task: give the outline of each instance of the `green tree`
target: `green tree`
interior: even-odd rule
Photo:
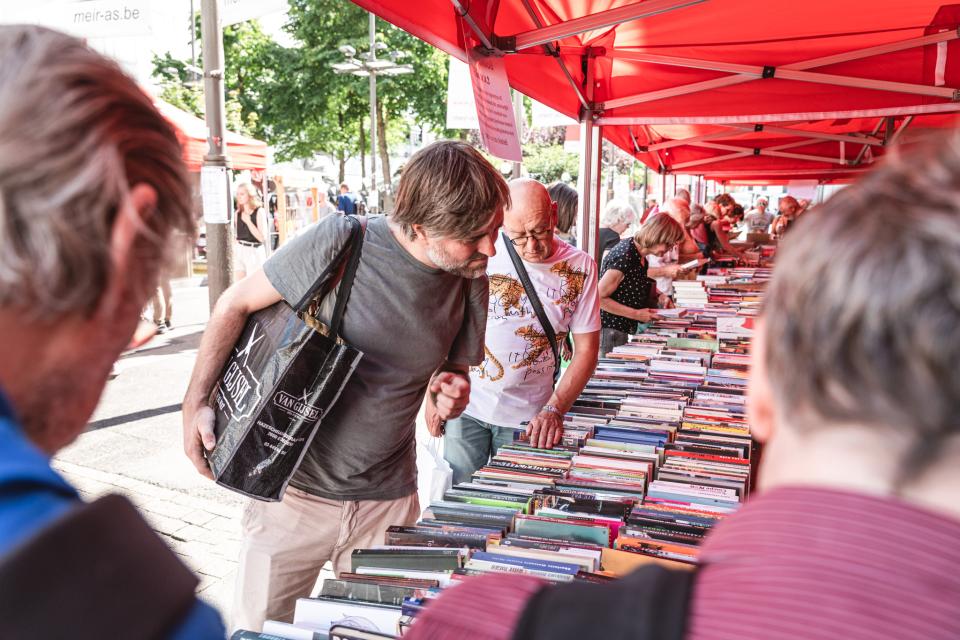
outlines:
[[[335,74],[330,65],[345,59],[338,47],[349,44],[360,54],[369,50],[368,13],[357,6],[337,0],[291,0],[287,31],[304,45],[299,51],[303,59],[304,87],[328,87],[333,101],[325,106],[314,104],[313,114],[322,120],[323,111],[343,115],[348,121],[361,121],[369,110],[369,78]],[[385,183],[392,178],[387,144],[394,129],[404,136],[409,135],[409,128],[414,122],[435,131],[441,131],[445,121],[445,100],[437,98],[445,95],[447,71],[446,56],[428,44],[383,21],[377,20],[377,42],[384,45],[380,57],[395,51],[403,51],[410,55],[396,61],[413,64],[416,72],[408,75],[378,77],[378,107],[377,112],[378,148]],[[318,131],[302,141],[307,144],[316,143],[316,147],[343,147],[344,140],[331,140],[328,133]],[[339,131],[345,130],[337,119]],[[349,137],[355,143],[356,137]]]
[[[224,29],[225,84],[229,127],[265,140],[275,148],[279,160],[310,158],[317,154],[329,154],[340,161],[341,180],[346,159],[364,152],[362,146],[368,139],[369,90],[367,78],[335,74],[330,64],[345,60],[338,47],[349,43],[360,53],[369,49],[367,12],[341,0],[290,0],[289,21],[284,29],[299,43],[296,47],[283,47],[264,34],[255,20]],[[391,170],[388,153],[388,142],[406,137],[413,123],[438,132],[443,128],[447,69],[445,54],[381,20],[377,20],[377,39],[386,46],[385,53],[397,50],[409,52],[409,58],[398,61],[411,63],[416,71],[410,75],[378,78],[378,148],[385,181],[389,180]],[[203,112],[202,88],[186,84],[192,78],[185,61],[178,61],[168,54],[154,59],[155,75],[162,87],[161,96],[176,106],[201,116]]]
[[[229,130],[256,137],[265,137],[266,132],[260,124],[260,112],[262,105],[261,87],[274,75],[272,60],[280,48],[270,37],[264,34],[257,22],[246,22],[224,28],[225,92],[226,123]],[[200,117],[204,115],[204,100],[202,82],[188,67],[188,61],[175,59],[168,53],[153,58],[154,76],[159,82],[161,89],[160,97],[171,104]],[[196,26],[199,33],[199,14]]]
[[[545,145],[526,144],[523,149],[524,167],[530,176],[546,184],[559,180],[576,181],[579,171],[579,156],[575,153],[567,152],[561,144]]]

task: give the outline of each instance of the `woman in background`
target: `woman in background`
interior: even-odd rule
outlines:
[[[237,280],[241,279],[260,268],[266,259],[264,244],[266,236],[266,217],[260,200],[255,190],[245,183],[237,186],[236,195],[236,244],[234,252],[234,266],[235,276]]]
[[[648,276],[647,256],[654,255],[661,257],[685,238],[681,225],[668,215],[661,212],[650,219],[633,238],[625,239],[613,247],[603,260],[600,274],[599,289],[601,312],[601,339],[600,356],[604,357],[610,350],[627,342],[629,335],[638,333],[639,325],[657,319],[655,304],[656,285]]]
[[[551,184],[547,190],[552,200],[557,206],[557,222],[555,236],[576,247],[576,239],[571,230],[577,214],[579,195],[575,189],[563,182],[558,181]]]

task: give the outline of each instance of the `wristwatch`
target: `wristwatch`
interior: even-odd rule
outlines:
[[[541,412],[550,412],[556,414],[562,421],[564,417],[563,413],[555,406],[551,404],[547,404],[542,407]]]

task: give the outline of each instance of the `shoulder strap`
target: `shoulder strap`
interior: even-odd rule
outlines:
[[[346,260],[357,238],[363,231],[365,224],[351,216],[343,216],[351,226],[351,230],[346,242],[339,248],[333,259],[324,269],[314,282],[313,286],[306,292],[296,305],[290,304],[298,313],[307,313],[315,299],[324,289],[328,292],[334,289],[342,276]]]
[[[606,584],[578,582],[544,588],[529,601],[512,636],[513,640],[558,640],[588,638],[604,638],[610,640],[683,640],[689,600],[695,576],[695,571],[674,570],[650,563],[623,578]]]
[[[549,341],[554,358],[554,371],[553,382],[555,387],[560,375],[561,367],[559,352],[555,331],[547,316],[539,298],[520,257],[517,253],[510,238],[502,232],[504,243],[530,302]]]
[[[151,529],[127,499],[117,495],[110,495],[88,504],[80,503],[0,560],[0,638],[70,638],[74,640],[91,640],[109,637],[156,639],[167,637],[196,603],[194,589],[199,581]]]
[[[338,292],[330,327],[330,336],[334,338],[339,337],[340,329],[361,255],[367,220],[365,216],[346,216],[353,221],[354,226],[349,247],[350,255],[349,260],[346,264],[340,280],[340,288]]]

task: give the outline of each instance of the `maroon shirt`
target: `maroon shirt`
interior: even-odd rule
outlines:
[[[797,487],[776,489],[757,497],[715,528],[704,544],[700,555],[701,565],[693,594],[687,636],[691,640],[787,640],[839,638],[846,640],[901,640],[908,638],[955,640],[960,637],[960,522],[892,499],[826,489]],[[528,599],[544,584],[536,579],[500,574],[471,579],[445,592],[420,615],[405,640],[509,640]]]

